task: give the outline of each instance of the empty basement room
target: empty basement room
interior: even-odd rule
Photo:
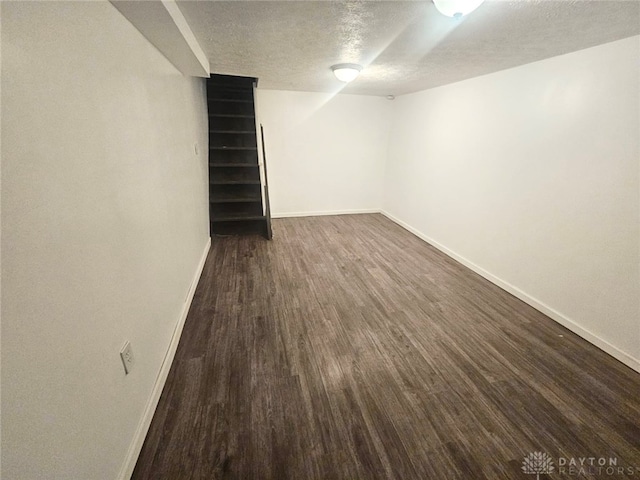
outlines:
[[[636,1],[431,0],[419,1],[100,1],[1,2],[1,480],[133,480],[616,479],[640,479],[640,3]]]

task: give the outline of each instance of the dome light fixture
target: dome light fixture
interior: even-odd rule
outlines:
[[[333,65],[331,68],[333,72],[337,79],[343,82],[347,83],[352,81],[359,75],[362,70],[362,66],[357,64],[347,63]]]
[[[460,18],[476,10],[485,0],[433,0],[433,2],[439,12],[447,17]]]

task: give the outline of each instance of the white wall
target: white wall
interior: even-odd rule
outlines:
[[[391,216],[496,281],[635,368],[640,370],[640,254],[639,216],[640,118],[639,77],[640,37],[634,37],[396,99],[386,172],[384,210]]]
[[[263,90],[257,89],[257,115],[264,126],[271,208],[273,216],[304,215],[357,212],[379,210],[382,202],[382,178],[388,142],[390,102],[384,98],[352,95]]]
[[[148,400],[208,240],[207,157],[193,153],[196,141],[204,153],[208,145],[204,80],[184,77],[107,2],[2,2],[2,471],[4,480],[75,480],[114,479],[120,471]],[[126,338],[132,343],[136,364],[131,374],[125,377],[118,353]]]

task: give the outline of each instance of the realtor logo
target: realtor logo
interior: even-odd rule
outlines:
[[[550,474],[554,471],[554,467],[552,459],[549,455],[543,452],[532,452],[523,459],[522,471],[526,474],[536,474],[536,480],[540,479],[539,474]]]

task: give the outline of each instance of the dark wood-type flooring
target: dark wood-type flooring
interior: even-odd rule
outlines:
[[[380,215],[274,219],[272,243],[259,237],[214,238],[173,365],[133,476],[134,480],[229,479],[536,479],[522,471],[523,458],[531,452],[545,452],[553,458],[555,470],[540,479],[597,478],[640,478],[640,414],[640,375]],[[593,476],[559,471],[558,457],[614,457],[625,474]]]

